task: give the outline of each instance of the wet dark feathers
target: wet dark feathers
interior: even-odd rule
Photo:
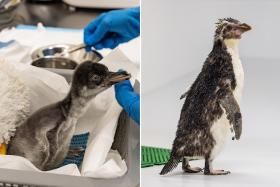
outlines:
[[[220,118],[223,113],[219,103],[219,99],[225,96],[227,92],[235,89],[236,83],[230,54],[227,52],[225,44],[221,40],[217,40],[214,44],[213,48],[206,60],[201,71],[193,84],[187,94],[184,104],[182,108],[175,140],[174,141],[171,156],[174,160],[182,158],[184,156],[204,156],[209,154],[215,143],[210,131],[212,125],[216,120]],[[198,141],[201,145],[194,145],[194,141]],[[200,135],[198,140],[198,134]]]

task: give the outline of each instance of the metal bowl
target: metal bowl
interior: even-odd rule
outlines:
[[[67,69],[75,69],[76,66],[80,63],[84,61],[89,60],[94,62],[98,62],[102,59],[102,55],[96,51],[92,50],[93,51],[88,52],[84,49],[82,49],[75,51],[71,53],[68,53],[68,50],[74,47],[74,45],[64,44],[57,44],[53,45],[50,45],[42,47],[34,51],[31,56],[33,60],[32,65],[40,67],[50,68]],[[39,61],[40,63],[37,62]]]
[[[94,62],[98,62],[103,58],[101,54],[96,51],[92,50],[93,51],[88,52],[84,49],[82,49],[75,51],[71,53],[68,53],[68,50],[74,47],[74,45],[64,44],[56,44],[54,45],[50,45],[36,49],[32,54],[31,57],[33,61],[32,61],[31,65],[42,68],[44,68],[51,71],[59,74],[65,77],[68,82],[70,82],[73,74],[74,69],[81,63],[87,60],[93,61]]]
[[[33,65],[38,67],[49,68],[66,69],[72,69],[72,70],[76,68],[77,64],[76,62],[70,59],[64,58],[40,58],[38,59],[33,61],[32,64]]]

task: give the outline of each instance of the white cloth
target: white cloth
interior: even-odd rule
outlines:
[[[5,30],[0,33],[0,41],[5,42],[12,40],[15,40],[16,42],[7,48],[1,48],[0,53],[0,57],[7,57],[6,53],[9,54],[8,59],[14,58],[17,62],[20,58],[20,62],[28,64],[32,63],[31,62],[31,55],[33,51],[40,47],[55,44],[79,44],[83,43],[83,30],[77,29],[57,29],[55,28],[51,29],[47,29],[39,24],[38,28],[34,29],[31,26],[31,29],[26,28],[20,29],[16,29],[14,28],[9,30]],[[104,56],[110,53],[111,49],[104,49],[99,52]],[[136,48],[133,44],[131,48]]]
[[[13,169],[20,170],[34,171],[50,173],[61,174],[73,175],[77,176],[81,176],[76,164],[69,164],[54,170],[48,171],[42,171],[37,168],[28,160],[24,158],[19,156],[7,155],[1,155],[0,158],[0,167],[3,168]]]
[[[76,134],[90,132],[90,135],[82,166],[80,170],[74,165],[68,165],[48,172],[52,173],[74,175],[79,175],[98,178],[112,178],[121,176],[125,174],[127,170],[126,164],[121,158],[117,151],[110,150],[114,138],[118,117],[122,109],[115,99],[113,86],[97,96],[91,103],[85,115],[77,121]],[[69,90],[69,86],[63,77],[48,71],[28,65],[31,61],[28,60],[32,51],[37,47],[54,43],[70,43],[77,44],[82,43],[82,32],[71,32],[67,33],[59,31],[57,32],[53,31],[49,32],[43,29],[38,31],[34,30],[20,30],[14,29],[0,33],[0,40],[8,41],[14,38],[17,42],[4,50],[0,49],[0,58],[15,64],[16,69],[21,72],[21,77],[31,90],[31,111],[33,112],[45,105],[55,102],[63,98]],[[109,54],[99,63],[104,63],[112,72],[122,68],[132,74],[132,83],[134,83],[135,78],[139,76],[139,65],[132,63],[120,49],[116,49],[111,52],[109,49],[102,52],[103,56]],[[15,156],[8,155],[6,156],[0,156],[0,168],[6,168],[39,171],[27,159]],[[6,56],[4,51],[10,51],[9,56]],[[23,48],[27,51],[19,50],[14,50],[15,48],[19,49]],[[140,45],[137,42],[132,45]],[[21,64],[16,63],[16,61],[21,62]],[[138,47],[131,47],[136,49]]]
[[[84,159],[82,167],[82,175],[87,176],[96,176],[100,177],[99,170],[107,164],[106,161],[106,157],[110,149],[113,142],[118,119],[120,113],[122,109],[118,104],[114,96],[114,90],[112,86],[111,88],[100,94],[93,100],[90,109],[84,116],[88,116],[87,120],[92,120],[87,122],[83,122],[84,118],[78,121],[77,130],[84,129],[92,129],[90,132],[92,133],[89,140],[88,149],[86,150]],[[116,71],[121,68],[128,71],[132,75],[131,81],[133,85],[138,72],[137,67],[118,49],[116,49],[113,51],[100,62],[104,64],[112,71]],[[111,171],[111,173],[106,173],[111,177],[114,173],[120,176],[124,171],[117,172],[122,168],[127,168],[123,166],[119,166],[119,170],[107,170],[108,172]],[[97,116],[89,118],[94,114]]]

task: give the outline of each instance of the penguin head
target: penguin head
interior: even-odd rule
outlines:
[[[251,26],[245,23],[241,23],[241,22],[235,19],[231,18],[222,18],[224,19],[219,19],[217,23],[216,22],[215,40],[216,40],[220,39],[224,41],[227,40],[237,40],[241,39],[243,33],[247,32],[247,31],[251,30]]]
[[[74,73],[72,84],[72,90],[77,94],[75,95],[95,96],[113,85],[120,82],[124,80],[128,80],[131,76],[125,71],[117,72],[113,72],[109,71],[107,67],[104,65],[99,63],[95,63],[91,61],[86,61],[82,63],[76,68],[76,69]]]

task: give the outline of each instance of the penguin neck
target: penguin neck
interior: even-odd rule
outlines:
[[[239,54],[238,47],[237,47],[240,40],[238,39],[226,39],[223,41],[228,51],[230,51],[234,53],[238,56],[239,56]]]
[[[86,111],[88,105],[89,105],[91,98],[92,100],[95,96],[96,95],[90,96],[88,94],[86,86],[81,89],[82,90],[76,91],[72,88],[71,87],[70,91],[66,97],[62,102],[62,107],[67,118],[75,118],[77,119],[83,115]]]

